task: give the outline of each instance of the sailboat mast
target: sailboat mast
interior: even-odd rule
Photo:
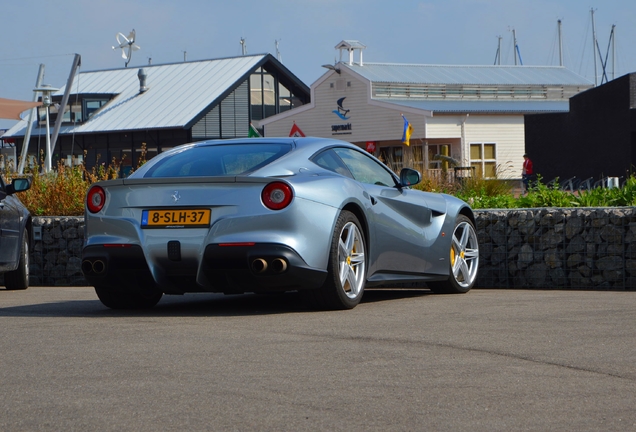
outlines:
[[[616,25],[612,25],[612,32],[611,30],[612,38],[612,80],[616,79],[615,78],[616,55],[616,49],[615,42],[616,36],[615,29]]]
[[[517,63],[517,42],[516,35],[516,31],[513,27],[512,31],[513,35],[514,57],[514,64],[516,67]]]
[[[561,32],[562,22],[560,18],[558,21],[558,31],[559,51],[559,64],[562,68],[563,64],[563,56],[562,37],[562,30]]]
[[[594,10],[593,8],[590,10],[591,14],[592,25],[593,39],[592,44],[593,48],[594,70],[594,79],[595,87],[598,85],[597,80],[597,69],[596,50],[597,42],[595,26],[594,15]]]
[[[497,36],[498,40],[498,47],[496,53],[494,64],[495,65],[501,65],[501,41],[502,37],[501,36]]]

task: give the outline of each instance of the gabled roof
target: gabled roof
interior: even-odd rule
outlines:
[[[548,66],[481,66],[447,65],[403,64],[379,63],[370,63],[366,62],[362,65],[341,63],[337,66],[347,67],[373,83],[394,83],[440,85],[488,85],[495,86],[502,85],[517,86],[544,85],[555,86],[559,85],[568,86],[581,86],[587,88],[592,87],[593,83],[569,70],[564,67]]]
[[[343,40],[334,47],[337,49],[365,49],[367,45],[365,45],[360,42],[356,40]]]
[[[230,92],[258,67],[268,63],[274,68],[284,71],[288,79],[308,91],[307,87],[270,54],[260,54],[236,57],[157,65],[149,65],[141,67],[82,72],[75,77],[72,87],[69,103],[74,100],[74,95],[115,95],[113,99],[93,115],[89,120],[82,124],[62,126],[60,133],[85,133],[186,127],[214,104]],[[10,129],[4,136],[24,136],[28,121],[23,120]],[[140,83],[137,73],[143,68],[147,76],[146,81],[147,91],[140,93]],[[66,89],[62,88],[54,96],[62,95]],[[37,133],[37,122],[34,126],[34,133]]]

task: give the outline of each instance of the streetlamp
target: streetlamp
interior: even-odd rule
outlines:
[[[46,130],[46,149],[45,168],[45,172],[50,172],[52,168],[52,162],[50,133],[49,112],[49,108],[52,102],[51,99],[51,93],[58,91],[59,89],[51,87],[50,85],[41,85],[43,86],[34,89],[33,92],[42,92],[42,103],[45,108]],[[63,115],[63,113],[58,113],[58,115]]]

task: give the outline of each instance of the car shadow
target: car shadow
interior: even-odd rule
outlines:
[[[108,317],[151,317],[244,316],[298,313],[315,313],[324,312],[313,308],[306,304],[297,292],[274,294],[248,294],[234,295],[212,294],[187,294],[183,296],[164,296],[160,302],[154,308],[147,310],[113,310],[106,307],[98,300],[75,300],[16,306],[0,308],[0,317],[54,317],[58,316],[67,317],[99,318]],[[379,302],[383,302],[430,295],[430,291],[423,289],[368,289],[364,294],[361,305]]]

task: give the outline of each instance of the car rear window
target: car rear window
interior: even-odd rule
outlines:
[[[291,150],[291,145],[276,143],[262,143],[260,144],[235,144],[192,147],[159,160],[145,173],[143,177],[183,177],[206,176],[245,175],[267,165],[279,158]]]

